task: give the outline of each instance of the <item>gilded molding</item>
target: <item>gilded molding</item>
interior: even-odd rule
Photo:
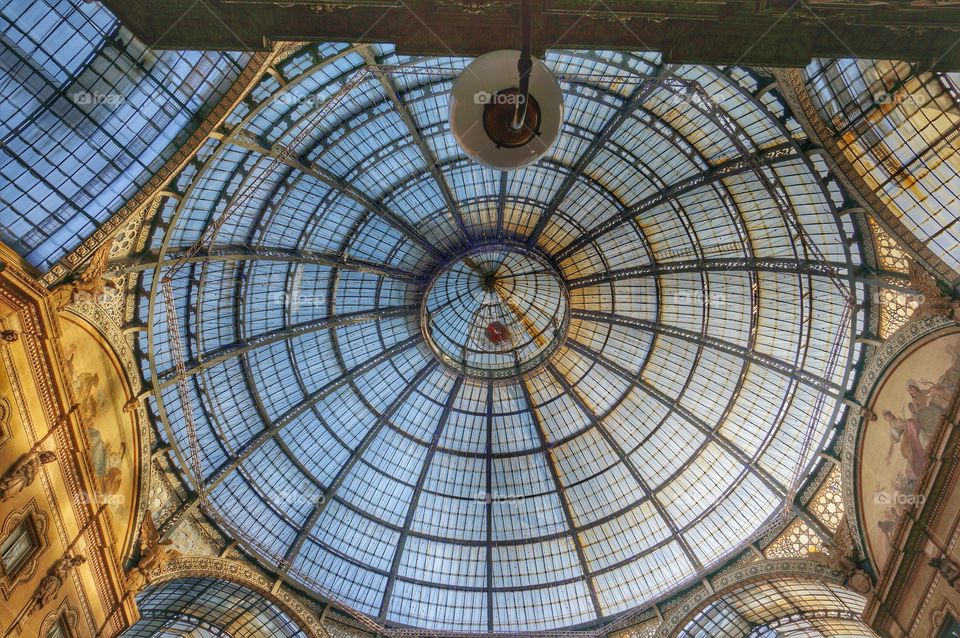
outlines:
[[[79,616],[78,612],[71,607],[65,599],[58,608],[48,613],[45,617],[41,625],[40,636],[47,636],[53,628],[54,623],[62,618],[68,631],[73,632],[69,635],[79,635],[79,629],[78,624]]]
[[[28,441],[35,442],[39,439],[38,430],[47,431],[60,421],[66,412],[65,406],[74,405],[72,389],[66,381],[59,363],[64,358],[59,341],[60,333],[59,326],[47,300],[46,290],[19,268],[9,265],[0,275],[0,298],[16,310],[16,320],[20,323],[21,339],[0,349],[0,354],[10,380],[15,403],[23,421]],[[51,436],[54,447],[61,452],[59,466],[68,502],[64,503],[52,484],[48,468],[41,471],[40,480],[47,500],[53,509],[56,524],[55,529],[64,548],[74,539],[67,537],[64,515],[71,512],[76,525],[85,529],[84,540],[89,547],[112,547],[110,527],[92,519],[97,515],[88,495],[96,490],[87,484],[89,472],[78,452],[85,449],[85,440],[79,436],[71,421],[69,427],[57,427]],[[91,552],[87,564],[103,609],[113,609],[123,603],[119,586],[119,568],[109,552]],[[42,407],[43,424],[36,424],[25,407],[24,385],[10,351],[12,347],[22,348],[26,356],[36,394]],[[122,613],[112,615],[107,625],[100,629],[106,636],[118,633],[126,623]],[[82,588],[78,588],[81,610],[88,624],[95,626],[92,610]]]
[[[25,519],[29,518],[33,526],[38,546],[30,557],[11,580],[5,572],[0,579],[0,589],[5,599],[9,599],[13,591],[19,584],[30,580],[36,573],[40,557],[49,547],[48,527],[49,523],[48,518],[38,507],[35,499],[31,499],[26,505],[9,513],[0,528],[0,538],[5,538]]]

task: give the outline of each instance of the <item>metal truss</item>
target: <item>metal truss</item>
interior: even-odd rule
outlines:
[[[648,277],[674,273],[695,272],[722,272],[726,271],[782,273],[829,277],[842,269],[849,268],[845,263],[825,263],[817,261],[773,258],[732,258],[703,259],[674,262],[657,263],[621,269],[575,278],[568,281],[568,286],[571,290],[642,277]]]

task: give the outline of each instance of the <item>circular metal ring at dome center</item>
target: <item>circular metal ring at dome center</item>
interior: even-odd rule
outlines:
[[[459,373],[486,379],[502,379],[525,373],[546,361],[565,336],[569,320],[569,304],[565,284],[555,269],[544,259],[530,250],[517,246],[492,245],[476,248],[456,258],[433,277],[421,303],[420,322],[424,337],[439,360]]]

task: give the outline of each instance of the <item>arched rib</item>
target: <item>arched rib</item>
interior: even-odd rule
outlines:
[[[165,254],[163,263],[158,263],[159,256],[158,252],[147,252],[111,261],[105,276],[118,276],[171,266],[175,263],[191,263],[221,261],[228,262],[262,261],[317,265],[340,269],[373,274],[402,281],[423,281],[427,278],[385,264],[353,258],[342,254],[326,251],[318,252],[272,247],[253,247],[245,245],[232,245],[200,250],[193,255],[183,251],[169,251]]]
[[[800,154],[793,142],[787,142],[764,150],[749,157],[741,157],[729,160],[721,164],[707,168],[702,172],[675,183],[642,200],[627,210],[618,213],[574,240],[554,255],[555,262],[559,263],[582,248],[605,234],[638,216],[668,201],[728,177],[753,172],[755,162],[766,164],[799,158]]]
[[[199,360],[188,362],[186,372],[190,376],[203,372],[227,360],[271,344],[323,330],[371,321],[413,315],[419,312],[419,304],[404,305],[335,315],[297,324],[281,329],[260,335],[204,353]],[[163,390],[177,383],[176,371],[172,371],[160,377],[155,386],[157,390]]]
[[[725,340],[682,328],[664,325],[656,322],[638,318],[622,316],[607,312],[584,310],[575,310],[570,314],[573,318],[633,328],[661,335],[677,338],[752,362],[792,379],[821,391],[831,390],[836,393],[840,392],[839,386],[835,383],[813,374],[804,369],[772,356],[748,349]]]

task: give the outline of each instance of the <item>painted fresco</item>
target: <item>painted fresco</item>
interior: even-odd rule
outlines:
[[[894,534],[903,515],[917,500],[916,488],[942,417],[952,401],[960,380],[960,334],[955,333],[925,342],[895,363],[882,381],[870,408],[877,417],[868,422],[860,447],[859,497],[863,507],[864,529],[870,554],[881,569],[890,555]]]
[[[68,317],[62,317],[61,321],[65,373],[72,389],[87,439],[89,456],[97,488],[96,503],[107,505],[117,543],[118,556],[127,545],[135,514],[137,481],[137,444],[135,438],[135,425],[132,415],[123,409],[128,400],[124,389],[126,385],[118,362],[93,334],[90,328]]]

